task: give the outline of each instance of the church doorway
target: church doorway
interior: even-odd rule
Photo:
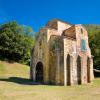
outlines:
[[[42,62],[38,62],[36,66],[36,82],[44,83],[43,82],[43,66]]]

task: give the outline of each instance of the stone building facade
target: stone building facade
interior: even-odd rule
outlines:
[[[45,27],[39,30],[39,34],[34,48],[32,49],[31,53],[31,57],[30,78],[34,81],[40,82],[43,83],[48,84],[65,85],[84,84],[88,83],[92,81],[94,77],[93,72],[93,58],[91,54],[91,51],[89,47],[88,38],[88,34],[85,28],[81,25],[73,25],[62,21],[57,19],[53,19],[48,22]]]

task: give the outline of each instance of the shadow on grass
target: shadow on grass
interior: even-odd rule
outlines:
[[[8,77],[10,78],[5,79],[7,78],[0,78],[0,81],[11,82],[12,82],[23,85],[43,85],[43,84],[38,82],[34,82],[31,80],[26,78],[14,77]]]

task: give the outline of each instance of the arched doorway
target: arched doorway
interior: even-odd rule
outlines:
[[[77,83],[80,84],[81,84],[81,58],[82,57],[78,56],[77,61]]]
[[[68,53],[67,58],[67,85],[70,85],[71,83],[71,72],[70,74],[71,69],[70,66],[71,68],[70,63],[70,55]]]
[[[87,61],[87,81],[89,84],[90,80],[90,58],[88,56]]]
[[[36,66],[36,82],[44,83],[43,82],[43,66],[42,62],[38,62]]]

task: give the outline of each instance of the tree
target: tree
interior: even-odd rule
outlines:
[[[89,42],[92,54],[94,57],[94,68],[100,70],[100,25],[85,25],[86,29],[87,28],[89,35]]]
[[[14,21],[7,23],[0,26],[0,58],[2,59],[6,59],[15,61],[24,63],[28,64],[29,63],[30,55],[30,50],[34,45],[34,37],[33,39],[32,34],[30,36],[30,31],[26,30],[28,31],[25,31],[25,28],[24,28],[15,21]],[[33,31],[31,28],[31,34]]]

